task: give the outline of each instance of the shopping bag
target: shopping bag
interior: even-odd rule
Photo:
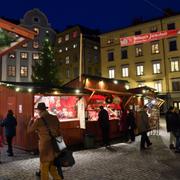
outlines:
[[[55,157],[54,164],[56,167],[61,167],[59,166],[63,167],[67,167],[72,166],[75,164],[75,160],[73,156],[73,152],[69,150],[65,149],[67,150],[62,151],[56,159]]]
[[[55,138],[58,146],[59,150],[62,151],[66,148],[66,145],[64,141],[62,136],[59,136]]]

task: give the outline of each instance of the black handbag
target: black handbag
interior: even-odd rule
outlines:
[[[57,158],[55,158],[54,163],[54,165],[57,167],[61,167],[59,166],[64,167],[69,167],[74,165],[75,164],[75,160],[73,156],[73,152],[69,150],[65,149],[65,150],[61,152]]]

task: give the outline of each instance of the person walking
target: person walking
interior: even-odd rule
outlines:
[[[146,110],[147,112],[148,108],[149,107],[145,106],[140,110],[139,115],[139,117],[138,130],[141,135],[140,148],[140,150],[144,150],[148,147],[152,145],[152,143],[151,143],[147,134],[148,130],[150,129],[149,120]]]
[[[169,148],[171,149],[175,149],[176,139],[173,132],[175,131],[176,127],[176,118],[174,112],[174,107],[171,106],[166,113],[165,117],[166,121],[166,125],[167,131],[168,132],[170,133],[169,144]]]
[[[53,136],[56,137],[59,135],[60,123],[57,117],[48,113],[45,103],[41,102],[42,103],[38,103],[37,109],[39,116],[38,118],[33,118],[29,121],[27,129],[28,133],[36,131],[38,131],[39,141],[40,164],[41,176],[41,180],[49,180],[49,173],[50,173],[54,180],[60,180],[62,179],[58,173],[57,169],[54,165],[54,159],[59,155],[55,151],[52,144],[52,140],[47,129],[47,127],[44,122],[44,120],[47,124]]]
[[[107,147],[108,146],[110,145],[109,140],[109,134],[110,126],[109,119],[109,115],[107,111],[108,110],[105,110],[103,106],[100,106],[100,111],[98,115],[98,120],[102,133],[103,145]]]
[[[8,110],[7,116],[6,117],[0,124],[3,127],[5,127],[5,134],[8,146],[7,152],[8,154],[8,156],[12,156],[14,155],[13,153],[13,149],[12,145],[13,137],[16,136],[16,130],[17,122],[15,116],[14,118],[14,114],[12,110]]]
[[[129,110],[129,114],[128,112],[126,119],[127,123],[128,132],[130,139],[129,143],[130,142],[134,142],[135,140],[135,130],[136,126],[134,114],[132,110]]]

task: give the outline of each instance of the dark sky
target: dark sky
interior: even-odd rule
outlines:
[[[133,18],[141,17],[145,20],[161,16],[162,14],[161,9],[167,8],[172,8],[180,13],[180,0],[2,0],[0,7],[0,17],[6,17],[11,18],[18,19],[22,18],[25,12],[33,8],[38,8],[46,14],[52,26],[57,29],[62,30],[68,25],[80,24],[92,28],[96,28],[102,31],[109,31],[117,28],[124,27],[130,24]]]

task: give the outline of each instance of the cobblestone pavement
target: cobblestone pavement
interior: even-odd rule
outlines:
[[[65,180],[180,180],[180,154],[176,154],[168,149],[164,144],[160,136],[150,136],[153,146],[147,150],[143,151],[139,151],[139,137],[136,142],[132,144],[119,143],[113,144],[110,149],[106,149],[103,147],[95,149],[87,150],[83,150],[74,152],[76,163],[73,167],[63,169]],[[0,180],[34,180],[38,177],[35,177],[35,172],[38,168],[39,164],[39,159],[33,155],[31,155],[25,152],[18,150],[15,151],[15,157],[7,157],[5,148],[3,148],[0,167]]]

